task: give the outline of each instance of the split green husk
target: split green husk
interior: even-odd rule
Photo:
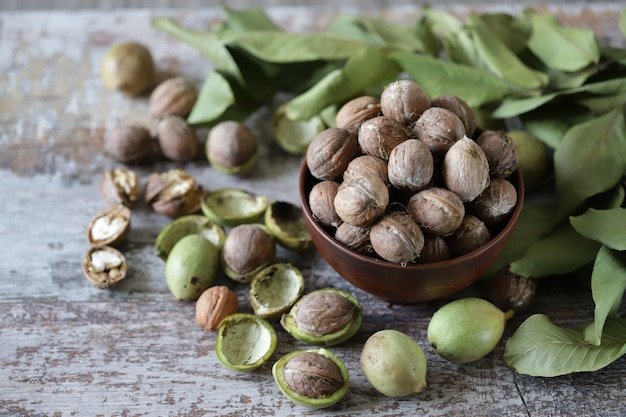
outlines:
[[[324,32],[305,34],[288,33],[279,28],[261,9],[235,10],[224,7],[225,21],[208,32],[192,31],[167,18],[155,18],[153,26],[196,48],[214,64],[188,121],[194,125],[211,125],[226,119],[242,119],[261,106],[268,106],[278,93],[289,93],[292,98],[280,109],[294,122],[320,117],[331,127],[335,110],[346,101],[361,94],[379,94],[386,83],[406,75],[422,85],[431,97],[446,94],[458,96],[490,118],[517,119],[524,129],[541,140],[553,151],[552,190],[556,197],[554,204],[526,205],[511,242],[494,268],[510,263],[512,272],[539,279],[543,277],[587,274],[596,310],[592,321],[575,329],[561,329],[540,314],[529,317],[508,341],[504,360],[522,374],[550,376],[597,370],[626,354],[626,319],[617,315],[626,287],[626,223],[624,179],[626,168],[626,48],[600,45],[590,29],[563,26],[552,14],[529,9],[515,16],[503,13],[472,14],[463,20],[447,12],[426,8],[412,27],[373,18],[339,15]],[[620,14],[619,28],[626,37],[626,10]]]

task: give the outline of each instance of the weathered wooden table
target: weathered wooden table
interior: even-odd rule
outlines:
[[[167,9],[100,12],[7,12],[0,14],[0,405],[0,415],[21,416],[119,415],[266,416],[326,415],[331,416],[625,416],[626,361],[622,359],[597,372],[548,379],[519,375],[503,363],[504,342],[527,315],[519,315],[510,321],[503,340],[492,354],[476,363],[459,366],[441,360],[426,343],[426,330],[430,316],[444,300],[417,306],[389,306],[343,281],[313,250],[301,255],[279,250],[279,259],[295,263],[306,276],[306,292],[331,285],[354,293],[364,306],[364,324],[351,341],[332,349],[347,363],[351,377],[349,395],[334,407],[316,412],[295,405],[278,391],[268,367],[252,373],[238,373],[224,368],[214,355],[215,334],[204,331],[195,322],[194,303],[174,301],[165,283],[163,262],[155,256],[154,237],[170,221],[141,204],[133,211],[132,233],[123,249],[129,264],[129,277],[112,290],[97,290],[82,276],[81,261],[88,248],[84,233],[91,217],[105,206],[97,188],[100,173],[117,165],[102,154],[103,137],[118,124],[129,122],[149,123],[146,97],[131,99],[105,89],[99,79],[99,62],[108,45],[131,38],[149,44],[160,71],[179,74],[200,85],[211,64],[195,51],[150,27],[150,18],[169,15],[192,27],[205,28],[222,17],[219,9],[185,10]],[[427,391],[398,400],[381,396],[368,384],[358,365],[361,347],[370,334],[385,327],[407,332],[424,348],[429,366]],[[301,159],[282,153],[270,137],[269,110],[262,109],[247,122],[258,132],[262,142],[259,162],[251,175],[241,178],[218,173],[202,160],[183,166],[208,189],[231,186],[264,194],[271,199],[298,203],[297,174]],[[587,287],[576,282],[557,280],[542,281],[531,313],[547,313],[558,325],[573,325],[591,319],[594,307]],[[618,3],[552,7],[566,23],[594,28],[603,42],[624,42],[617,29]],[[306,31],[324,27],[337,11],[279,7],[267,11],[287,29]],[[420,12],[416,8],[405,6],[367,11],[400,21],[413,21]],[[308,347],[289,336],[276,322],[279,343],[270,363],[291,350]],[[237,289],[241,311],[252,311],[247,300],[247,288],[221,277],[219,281]],[[166,170],[177,165],[163,161],[137,169],[144,181],[150,172]],[[479,283],[455,296],[484,294]],[[459,7],[453,11],[466,15],[471,8]],[[358,7],[342,11],[357,14]]]

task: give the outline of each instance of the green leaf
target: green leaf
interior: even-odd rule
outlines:
[[[626,319],[611,319],[607,320],[601,342],[598,346],[591,345],[585,341],[582,329],[573,329],[561,328],[552,323],[546,315],[536,314],[529,317],[517,330],[507,342],[504,357],[505,362],[522,374],[534,376],[553,377],[578,372],[591,372],[606,367],[626,353]]]
[[[470,35],[463,22],[451,14],[443,11],[428,8],[424,10],[424,21],[429,27],[431,31],[434,35],[439,37],[443,46],[448,59],[452,62],[480,68],[484,67],[479,57]]]
[[[219,70],[224,74],[235,79],[243,85],[244,80],[234,59],[217,34],[213,33],[203,33],[184,28],[169,18],[156,18],[151,22],[154,27],[168,34],[189,45],[197,50],[211,61],[215,68]]]
[[[556,149],[554,157],[557,193],[559,203],[557,211],[558,218],[562,218],[573,212],[585,199],[593,195],[609,190],[619,181],[626,170],[626,127],[623,109],[619,108],[604,115],[572,127]]]
[[[433,97],[445,94],[455,95],[463,99],[472,107],[478,107],[483,104],[502,99],[510,92],[509,85],[498,77],[488,72],[424,55],[404,53],[400,52],[393,55],[393,57],[407,73]]]
[[[593,97],[577,100],[581,104],[588,108],[593,114],[600,115],[606,113],[618,107],[621,107],[626,101],[626,92],[621,92],[616,94],[607,96]]]
[[[608,317],[615,317],[620,306],[626,287],[626,252],[613,250],[604,245],[600,250],[596,258],[591,279],[592,294],[595,305],[594,316],[594,323],[586,329],[586,340],[595,345],[600,345],[604,326]]]
[[[570,221],[577,232],[586,237],[599,242],[611,249],[618,250],[626,250],[626,209],[619,207],[605,210],[597,210],[592,208],[588,210],[583,214],[579,216],[571,216]]]
[[[526,46],[527,40],[529,35],[519,23],[518,19],[507,13],[483,13],[477,17],[484,22],[489,28],[502,42],[509,49],[516,54],[523,50]]]
[[[626,8],[623,8],[620,14],[619,23],[618,23],[620,31],[621,31],[624,37],[626,37]]]
[[[523,256],[531,245],[544,234],[548,232],[553,225],[554,207],[550,205],[542,205],[526,205],[521,212],[510,239],[508,243],[494,264],[490,269],[486,275],[487,278],[491,277],[498,270]]]
[[[520,87],[524,89],[535,90],[544,87],[548,82],[548,78],[547,74],[536,71],[529,67],[500,40],[496,37],[497,35],[483,22],[478,18],[474,16],[470,16],[468,20],[471,26],[472,35],[476,49],[487,67],[495,74],[512,84]]]
[[[382,46],[385,44],[384,40],[364,26],[358,17],[347,15],[339,15],[334,19],[326,30],[326,33],[343,38],[363,42],[377,46]]]
[[[227,16],[227,20],[225,23],[225,28],[229,30],[238,31],[253,31],[262,30],[279,31],[281,30],[261,8],[249,8],[240,10],[236,10],[225,6],[223,8]]]
[[[511,270],[517,274],[537,278],[568,274],[592,262],[600,248],[600,244],[581,235],[566,221],[559,224],[547,234],[534,242],[522,257],[511,263]]]
[[[213,70],[207,77],[199,93],[198,98],[187,120],[190,125],[197,126],[208,126],[224,119],[241,120],[247,116],[254,110],[258,108],[259,104],[246,95],[245,91],[241,90],[236,83],[231,84],[219,71]]]
[[[554,99],[557,95],[555,92],[550,94],[526,97],[506,97],[498,107],[493,111],[493,116],[497,118],[507,118],[517,116],[538,108]]]
[[[395,61],[389,59],[381,48],[370,47],[369,49],[357,52],[348,60],[342,69],[333,71],[307,91],[291,100],[286,106],[287,117],[292,120],[307,120],[321,111],[328,106],[339,103],[355,96],[365,89],[388,80],[391,75],[396,76],[402,71]]]
[[[424,53],[437,57],[439,56],[441,47],[441,43],[431,26],[424,15],[416,22],[415,32],[420,39],[421,39],[424,46]]]
[[[383,44],[389,47],[414,52],[422,52],[425,48],[421,40],[416,34],[413,28],[405,25],[392,23],[381,19],[374,18],[360,17],[359,20],[360,24],[367,29],[370,33],[375,34],[378,38],[382,40]]]
[[[593,30],[587,29],[566,27],[560,24],[551,13],[529,13],[532,24],[532,32],[528,42],[528,47],[550,68],[566,71],[578,71],[592,64],[598,63],[600,58],[600,50]]]
[[[569,102],[551,102],[527,113],[520,115],[520,118],[525,129],[541,140],[548,146],[554,149],[561,143],[567,132],[572,126],[583,122],[592,118],[593,116],[587,109],[571,101]]]
[[[293,33],[270,31],[250,31],[246,32],[228,32],[220,33],[220,38],[226,45],[235,45],[245,50],[251,54],[267,62],[284,63],[323,60],[344,60],[371,47],[368,43],[342,38],[324,33]]]

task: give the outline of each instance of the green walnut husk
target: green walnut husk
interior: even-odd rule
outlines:
[[[326,288],[311,292],[300,298],[286,314],[281,317],[281,326],[295,338],[308,344],[322,346],[330,346],[342,343],[354,336],[360,328],[363,319],[361,305],[355,297],[344,291],[332,288]]]
[[[286,111],[286,106],[281,106],[276,111],[272,119],[272,130],[276,141],[283,150],[294,155],[304,155],[309,145],[314,138],[326,128],[326,127],[320,116],[314,116],[307,120],[293,120],[288,117]]]
[[[275,330],[267,320],[249,313],[236,313],[228,316],[220,323],[216,340],[216,354],[220,362],[227,367],[236,371],[251,372],[263,366],[273,353],[277,344],[277,336]]]
[[[310,247],[312,240],[304,221],[301,208],[291,203],[282,201],[277,201],[270,204],[265,212],[264,219],[265,225],[280,245],[290,250],[299,251],[303,251]]]
[[[451,362],[461,364],[472,362],[482,358],[491,352],[496,346],[502,337],[507,320],[512,315],[512,311],[505,313],[490,302],[476,297],[466,297],[447,303],[434,313],[429,323],[427,331],[428,342],[438,355]]]
[[[302,272],[294,266],[288,263],[278,263],[265,268],[255,275],[251,283],[249,294],[250,303],[256,315],[263,318],[273,319],[279,317],[293,306],[302,295],[304,288],[304,278]]]
[[[326,408],[335,404],[343,398],[349,389],[349,374],[345,363],[335,354],[324,348],[320,348],[316,350],[299,350],[288,353],[279,359],[272,367],[272,374],[282,393],[296,403],[305,407],[316,409]],[[320,392],[313,387],[316,383],[324,385],[328,385],[328,381],[321,376],[319,368],[315,366],[311,366],[313,376],[307,379],[305,374],[305,367],[299,367],[297,372],[303,374],[296,387],[290,386],[285,371],[290,361],[302,354],[314,354],[329,359],[336,365],[336,369],[332,369],[332,373],[335,376],[339,375],[341,381],[329,381],[339,385],[336,390],[325,395],[316,397],[307,395],[303,392],[309,386],[309,392]]]
[[[204,216],[191,214],[181,217],[173,221],[163,228],[157,237],[155,246],[158,257],[165,261],[175,244],[183,237],[192,234],[198,234],[209,240],[219,251],[223,246],[226,238],[226,234],[223,227]]]
[[[232,227],[242,224],[248,224],[257,222],[263,215],[269,204],[267,197],[253,194],[244,190],[233,188],[222,188],[206,194],[201,203],[201,209],[205,216],[217,223],[223,226]]]
[[[180,239],[173,247],[167,259],[165,267],[165,275],[167,284],[171,292],[177,299],[187,301],[194,301],[208,288],[214,284],[216,278],[220,260],[219,251],[210,241],[198,234],[190,234]]]

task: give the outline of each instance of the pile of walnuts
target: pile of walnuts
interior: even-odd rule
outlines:
[[[499,232],[509,219],[517,203],[517,188],[509,179],[518,166],[518,156],[512,140],[505,132],[478,129],[473,109],[459,97],[445,95],[431,99],[420,85],[410,80],[398,80],[385,87],[380,97],[364,96],[353,99],[341,107],[336,116],[336,126],[325,130],[313,139],[306,153],[306,162],[312,176],[318,180],[309,192],[308,201],[313,217],[341,243],[358,252],[367,253],[398,264],[437,262],[464,255],[483,245]]]

